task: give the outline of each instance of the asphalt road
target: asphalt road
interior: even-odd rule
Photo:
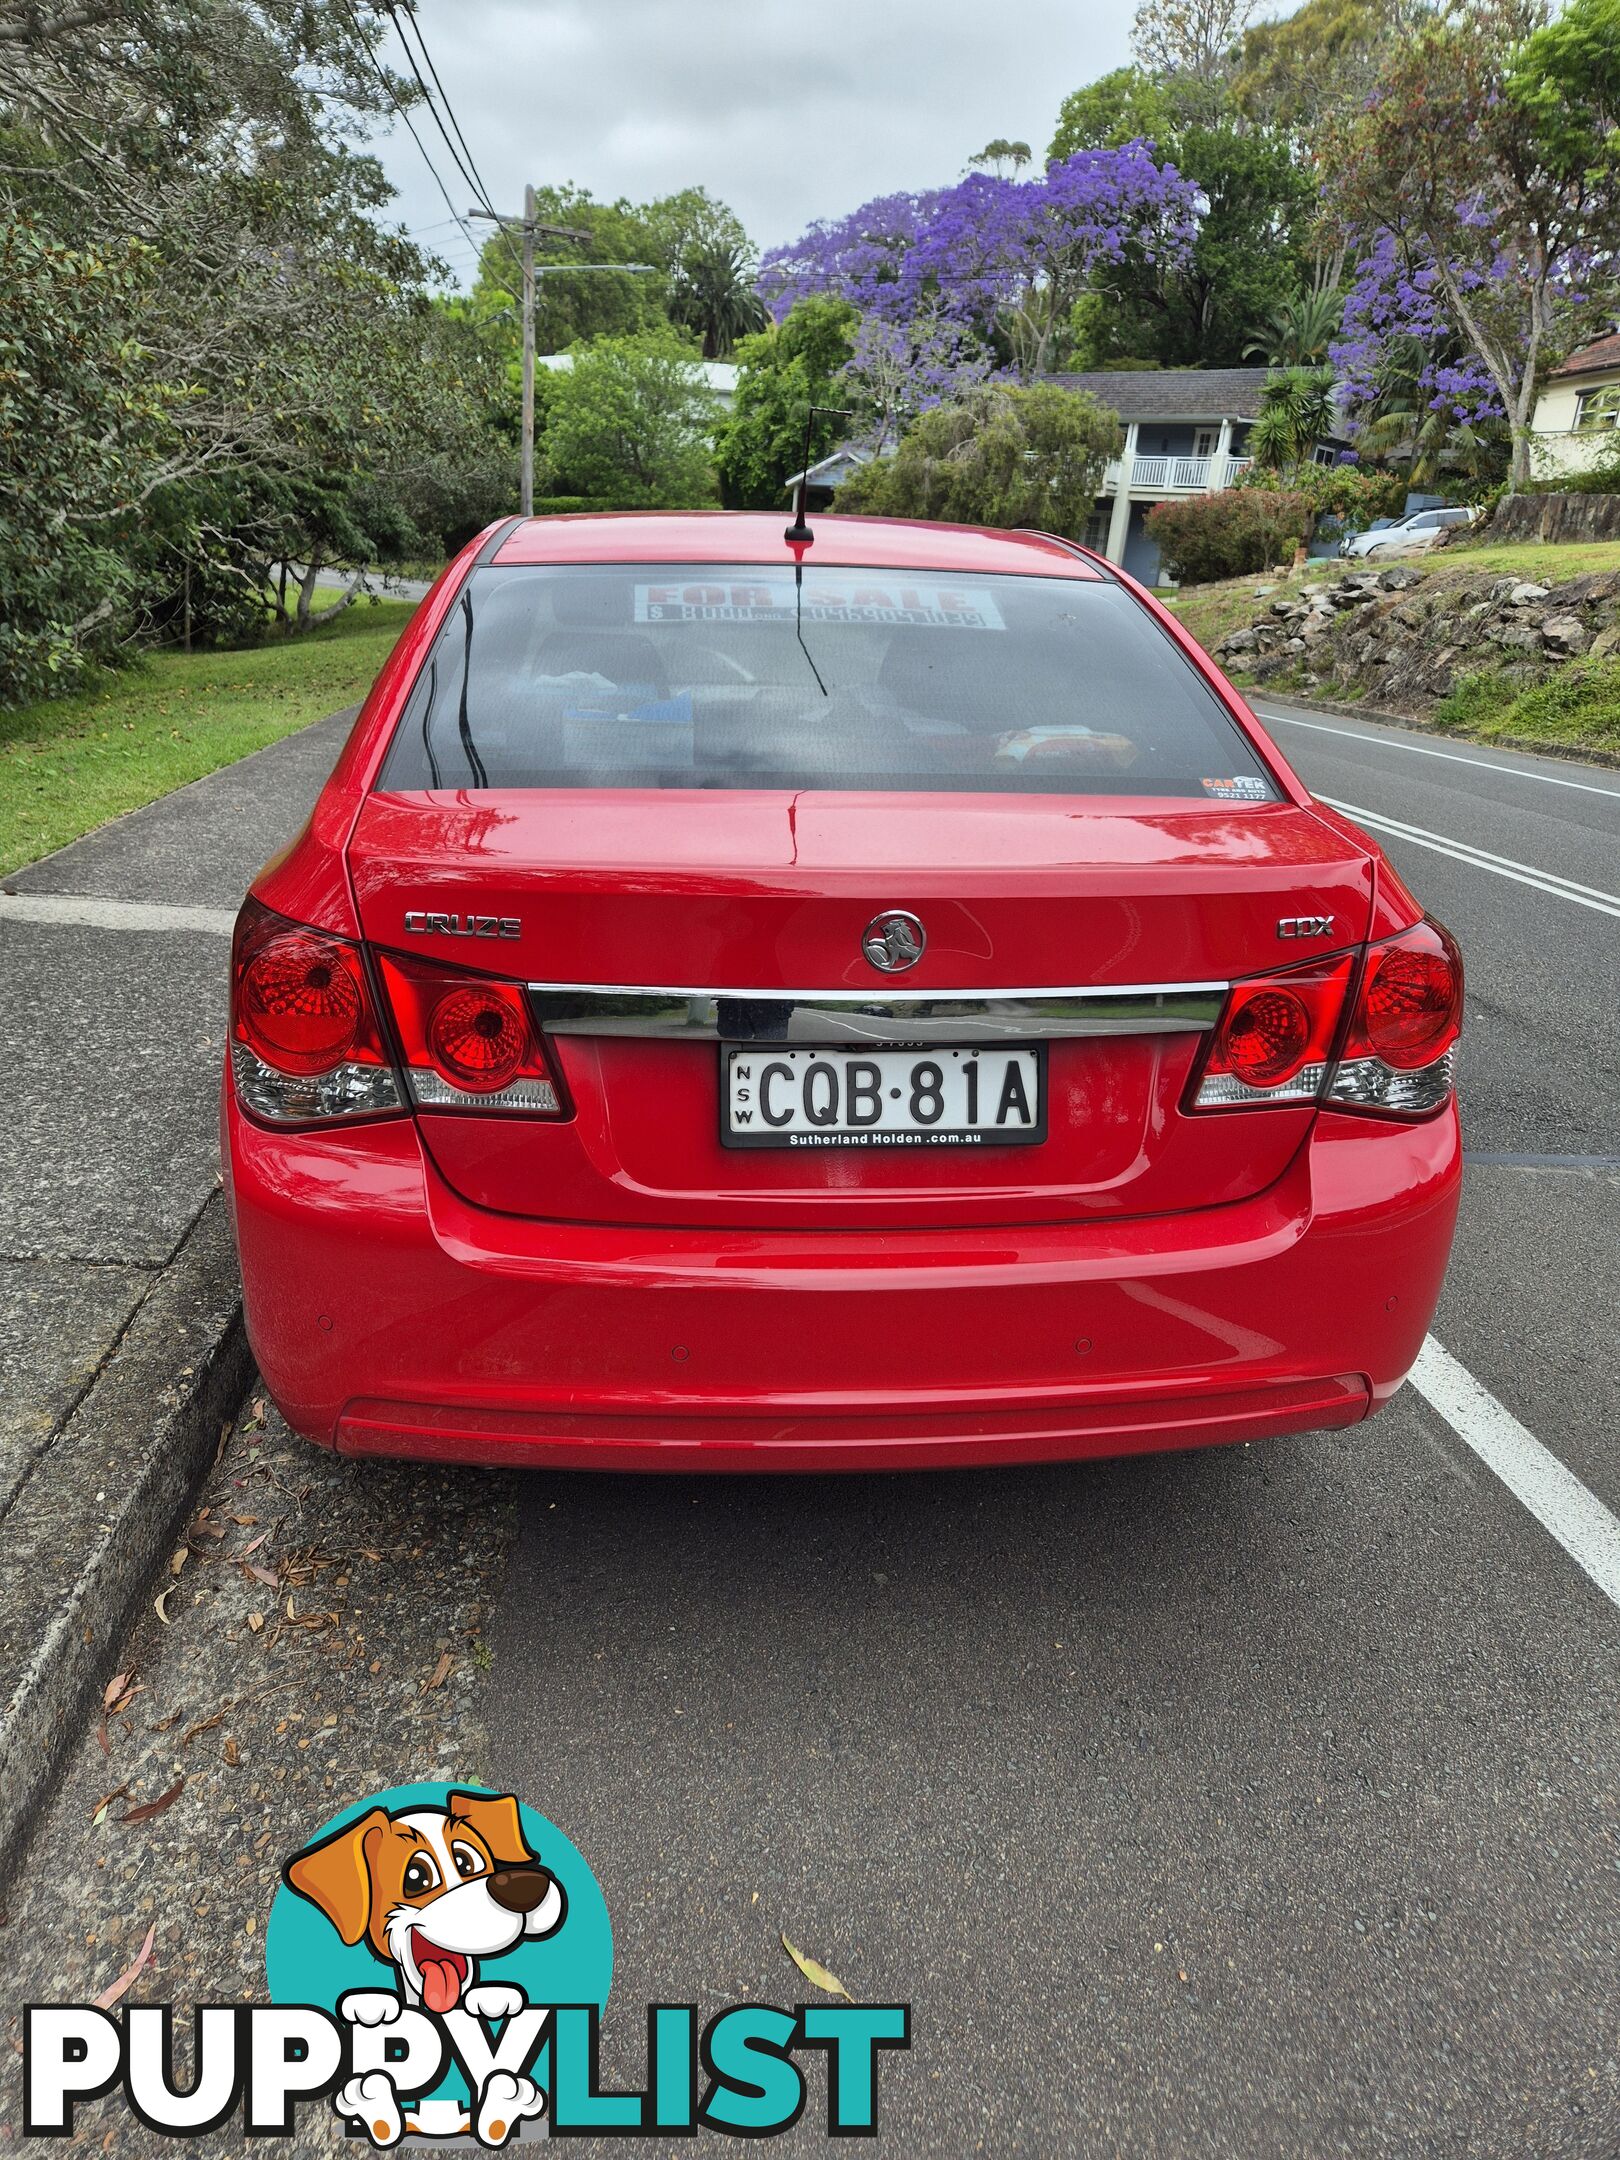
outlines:
[[[1368,1429],[1255,1448],[1051,1470],[815,1483],[529,1479],[519,1485],[517,1547],[492,1633],[497,1684],[488,1712],[495,1772],[543,1802],[593,1858],[618,1924],[615,1992],[631,2003],[761,1993],[792,2001],[794,1974],[769,1959],[778,1926],[866,1998],[912,2000],[914,2051],[885,2067],[886,2138],[903,2153],[1613,2156],[1620,2148],[1620,1613],[1444,1418],[1412,1390]],[[1509,1413],[1620,1512],[1620,1396],[1620,773],[1480,751],[1304,713],[1275,732],[1313,789],[1457,848],[1381,834],[1403,876],[1462,941],[1470,969],[1463,1085],[1470,1167],[1461,1233],[1435,1336]],[[1607,912],[1458,855],[1472,848],[1607,894]],[[635,2075],[639,2018],[604,2053]]]
[[[593,1863],[615,1921],[616,1967],[601,2068],[609,2084],[640,2081],[646,2002],[801,1998],[782,1931],[868,2000],[910,2000],[915,2044],[881,2071],[883,2145],[904,2155],[1389,2156],[1611,2160],[1620,2149],[1620,1568],[1615,1325],[1620,1276],[1620,775],[1263,706],[1311,785],[1374,820],[1402,875],[1462,941],[1470,973],[1462,1089],[1470,1161],[1462,1228],[1423,1383],[1363,1431],[1114,1464],[834,1482],[474,1476],[330,1462],[250,1417],[206,1495],[225,1540],[199,1533],[164,1624],[150,1617],[118,1657],[149,1692],[70,1762],[0,1942],[19,1993],[60,1997],[105,1986],[156,1921],[159,1965],[129,1999],[233,1997],[251,1986],[276,1862],[349,1795],[436,1770],[510,1785],[563,1825]],[[229,905],[249,839],[260,854],[298,819],[332,729],[182,794],[15,881],[24,893]],[[157,1823],[125,1828],[96,1804],[121,1778],[144,1801],[185,1771],[185,1794]],[[210,1007],[175,1087],[205,1101],[219,1025]],[[281,1614],[320,1556],[329,1635]],[[217,951],[206,976],[178,929],[175,964],[216,999]],[[821,2148],[820,2091],[785,2149]],[[132,1211],[147,1170],[136,1160],[111,1188]],[[149,2149],[107,2112],[113,2151]]]

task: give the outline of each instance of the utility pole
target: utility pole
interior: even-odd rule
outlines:
[[[525,518],[533,516],[534,496],[535,348],[535,222],[538,210],[534,185],[527,184],[525,190],[522,253],[522,357],[521,480],[520,511]]]
[[[498,223],[509,233],[514,227],[521,231],[522,290],[521,295],[522,348],[521,511],[525,518],[533,514],[534,491],[535,289],[535,239],[540,235],[585,243],[592,236],[585,230],[538,223],[536,191],[532,185],[526,185],[522,219],[505,217],[474,207],[468,216]]]

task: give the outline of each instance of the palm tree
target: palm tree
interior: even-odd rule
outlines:
[[[1408,334],[1393,339],[1379,366],[1374,400],[1356,425],[1358,446],[1375,459],[1407,461],[1409,485],[1426,489],[1438,479],[1443,463],[1448,463],[1477,478],[1499,460],[1504,433],[1501,422],[1458,422],[1450,408],[1435,406],[1425,377],[1435,357],[1419,338]]]
[[[1249,449],[1257,464],[1286,472],[1306,463],[1319,442],[1333,430],[1336,417],[1335,392],[1336,380],[1332,367],[1292,367],[1270,375],[1261,392],[1261,409],[1250,432]]]
[[[1326,360],[1329,344],[1341,329],[1344,296],[1335,289],[1301,290],[1275,307],[1260,335],[1244,348],[1244,358],[1258,355],[1274,368],[1308,367]]]
[[[766,308],[752,284],[752,265],[744,248],[717,240],[689,252],[678,265],[674,276],[670,310],[674,320],[700,335],[704,359],[726,359],[731,353],[738,338],[764,329],[768,319]]]

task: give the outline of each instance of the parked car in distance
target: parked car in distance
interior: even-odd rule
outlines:
[[[1373,556],[1382,553],[1409,552],[1432,546],[1443,532],[1473,523],[1478,513],[1469,506],[1446,506],[1415,511],[1399,519],[1379,522],[1363,531],[1346,537],[1340,544],[1339,555],[1345,558]]]
[[[1366,834],[1310,795],[1216,666],[1148,593],[1099,557],[1054,537],[852,517],[819,519],[807,545],[770,516],[712,513],[514,519],[478,539],[438,579],[385,666],[303,833],[256,878],[236,930],[221,1132],[251,1342],[268,1390],[295,1430],[350,1455],[622,1469],[918,1467],[1105,1455],[1353,1425],[1389,1401],[1417,1355],[1441,1289],[1461,1183],[1453,1067],[1463,1011],[1460,957]]]

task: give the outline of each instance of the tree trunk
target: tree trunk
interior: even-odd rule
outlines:
[[[316,551],[299,582],[299,593],[296,611],[296,627],[300,633],[308,628],[311,620],[311,609],[320,567],[319,555]]]
[[[318,612],[304,617],[307,627],[315,627],[330,621],[343,612],[353,603],[362,588],[363,577],[358,575],[337,600]]]
[[[1531,431],[1515,416],[1510,416],[1511,451],[1509,471],[1509,493],[1528,493],[1532,478],[1531,445]]]

